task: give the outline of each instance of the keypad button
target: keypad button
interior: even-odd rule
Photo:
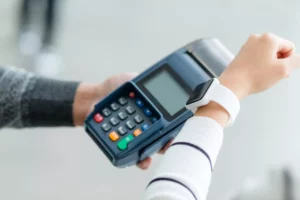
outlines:
[[[142,132],[140,129],[136,129],[133,133],[135,137],[139,136]]]
[[[151,119],[152,123],[154,123],[158,120],[156,119],[158,118],[154,117]]]
[[[135,97],[135,93],[134,92],[130,92],[129,95],[129,97],[134,98]]]
[[[111,113],[111,111],[107,108],[105,108],[102,110],[102,114],[106,117],[110,115]]]
[[[112,141],[116,141],[120,138],[118,134],[114,131],[109,134],[109,137]]]
[[[142,106],[143,108],[144,104],[142,100],[141,99],[137,99],[136,101],[136,105],[141,108]]]
[[[118,99],[118,103],[119,101],[120,105],[124,105],[128,103],[126,102],[128,102],[126,98],[122,97],[121,97]]]
[[[94,115],[94,118],[95,122],[100,123],[105,119],[98,113]]]
[[[143,124],[142,128],[141,126],[142,130],[142,131],[146,131],[149,127],[149,125],[147,124]]]
[[[127,133],[127,129],[125,127],[121,126],[118,128],[118,132],[122,135],[125,135]]]
[[[139,115],[135,115],[137,116],[134,116],[134,121],[139,124],[145,120]]]
[[[102,129],[106,132],[110,130],[111,128],[111,126],[109,124],[105,123],[102,125]]]
[[[119,109],[121,107],[116,103],[112,103],[110,106],[113,111],[115,111]]]
[[[112,117],[110,120],[110,122],[113,126],[117,126],[115,125],[119,124],[119,121],[116,117]]]
[[[146,108],[144,110],[144,114],[149,117],[150,116],[152,115],[152,111],[151,113],[150,109]]]
[[[130,135],[127,136],[120,141],[117,146],[118,146],[118,147],[121,151],[125,151],[123,150],[127,149],[128,143],[132,141],[134,138],[134,136],[130,134]]]
[[[130,120],[126,122],[126,126],[129,128],[127,129],[131,129],[129,130],[133,129],[136,125]]]
[[[128,106],[127,105],[126,110],[128,114],[133,114],[135,111],[135,109],[130,106]]]
[[[119,119],[123,120],[127,118],[127,117],[126,113],[122,112],[118,113],[118,115]]]

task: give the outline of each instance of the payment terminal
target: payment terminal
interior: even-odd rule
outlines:
[[[218,77],[233,59],[233,54],[215,38],[209,38],[195,41],[181,48],[167,56],[146,70],[131,81],[124,84],[100,101],[85,121],[85,130],[112,163],[114,166],[123,167],[133,165],[159,151],[165,144],[176,136],[184,124],[186,120],[192,117],[193,113],[184,107],[191,93],[196,86],[215,77]]]

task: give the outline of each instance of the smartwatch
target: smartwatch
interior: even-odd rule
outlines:
[[[208,81],[198,85],[194,90],[191,95],[186,104],[186,108],[194,113],[197,109],[198,108],[207,105],[210,101],[214,101],[220,105],[228,112],[230,117],[227,126],[231,125],[234,123],[235,119],[237,116],[240,108],[240,104],[238,99],[234,93],[231,90],[224,86],[220,84],[219,80],[217,78],[213,78]]]

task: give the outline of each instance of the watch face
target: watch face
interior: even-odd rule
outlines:
[[[202,100],[206,93],[210,87],[214,80],[212,79],[199,85],[195,88],[192,94],[186,104],[188,105],[196,102]]]

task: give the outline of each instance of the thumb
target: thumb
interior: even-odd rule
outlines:
[[[130,73],[126,73],[118,74],[112,77],[111,80],[114,83],[111,85],[119,86],[126,82],[131,80],[137,76],[138,74],[139,73],[132,72]]]
[[[295,69],[300,68],[300,55],[296,54],[294,54],[292,55],[287,58],[283,59],[284,64],[287,68],[291,70],[291,71]]]
[[[131,80],[137,76],[138,74],[139,73],[134,73],[134,72],[132,73],[124,73],[115,75],[106,80],[104,84],[108,89],[109,91],[107,92],[112,92],[112,91],[120,86],[124,83]]]
[[[120,79],[124,81],[128,81],[131,80],[137,76],[139,74],[136,72],[128,72],[130,73],[119,74]]]

